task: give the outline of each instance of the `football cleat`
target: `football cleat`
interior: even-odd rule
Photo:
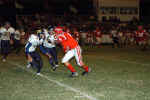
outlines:
[[[54,66],[58,68],[59,66],[60,65],[56,65]]]
[[[91,68],[89,68],[87,73],[87,71],[84,71],[82,74],[82,76],[83,76],[87,75],[90,71],[91,73]]]
[[[73,77],[77,77],[78,75],[78,73],[76,72],[72,72],[73,73],[69,76],[73,78]]]
[[[40,76],[42,74],[38,73],[36,75]]]
[[[29,68],[31,67],[31,64],[29,62],[26,67]]]
[[[55,66],[51,68],[53,69],[51,70],[56,71],[57,68],[59,68]]]

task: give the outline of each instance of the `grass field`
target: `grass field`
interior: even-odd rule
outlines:
[[[140,50],[129,48],[131,49],[113,49],[107,46],[99,49],[94,48],[89,50],[85,49],[83,54],[84,56],[84,61],[92,68],[92,72],[87,76],[81,76],[74,78],[69,78],[70,73],[62,64],[56,72],[51,71],[50,66],[46,57],[42,56],[44,61],[44,66],[42,70],[42,76],[35,76],[35,70],[26,68],[26,61],[23,53],[18,58],[15,54],[11,54],[8,59],[7,63],[0,62],[0,100],[150,100],[150,51],[144,52],[138,51]],[[78,67],[75,67],[77,71],[81,74],[83,70]],[[73,59],[72,63],[76,66]],[[58,57],[61,58],[62,54]]]

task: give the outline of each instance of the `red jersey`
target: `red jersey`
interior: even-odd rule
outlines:
[[[136,31],[136,37],[144,37],[146,32],[147,31],[144,30],[140,31]]]
[[[94,33],[96,37],[101,37],[101,31],[99,30],[95,30]]]
[[[146,39],[146,31],[144,30],[140,30],[142,31],[136,31],[136,35],[137,41],[142,41]]]
[[[64,33],[60,34],[57,34],[56,36],[58,40],[58,41],[63,47],[65,52],[72,49],[76,48],[78,46],[78,42],[68,33]]]

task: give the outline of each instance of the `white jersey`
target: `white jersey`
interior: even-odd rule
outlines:
[[[1,36],[1,40],[10,40],[10,33],[9,32],[6,28],[2,27],[0,30]]]
[[[54,35],[50,35],[47,31],[44,32],[45,38],[43,42],[43,46],[48,48],[52,48],[55,47],[55,36]]]
[[[10,35],[15,33],[15,29],[12,27],[11,26],[8,30],[8,31],[10,34]]]
[[[36,49],[39,44],[40,46],[40,41],[39,37],[33,34],[29,37],[29,38],[27,43],[25,47],[25,52],[27,53],[34,52]]]
[[[111,30],[111,33],[113,37],[117,37],[117,30]]]
[[[14,38],[17,40],[20,40],[21,36],[20,31],[18,30],[16,30],[14,34]]]

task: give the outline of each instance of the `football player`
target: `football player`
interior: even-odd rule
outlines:
[[[113,42],[112,47],[115,48],[115,47],[119,47],[119,40],[118,35],[118,31],[117,28],[116,30],[114,26],[112,30],[110,30],[110,31],[112,38]]]
[[[96,38],[96,45],[97,43],[99,47],[101,47],[100,44],[101,46],[101,41],[102,33],[99,27],[96,27],[96,31],[95,29],[94,34]]]
[[[82,58],[81,51],[82,53],[80,46],[79,46],[77,41],[68,33],[67,32],[63,32],[62,28],[60,27],[56,27],[55,30],[56,38],[58,42],[59,43],[61,44],[64,50],[65,54],[62,60],[62,63],[72,72],[71,77],[75,77],[79,75],[78,74],[76,70],[74,68],[70,63],[69,61],[74,57],[75,57],[77,64],[83,68],[84,70],[85,71],[81,74],[84,75],[88,74],[91,70],[88,66],[83,63]]]
[[[93,47],[93,35],[91,31],[88,31],[86,35],[88,36],[86,36],[87,40],[87,44],[92,47]]]
[[[49,62],[51,65],[54,72],[59,65],[58,64],[57,51],[56,53],[55,39],[53,32],[53,27],[49,27],[48,30],[49,30],[48,32],[45,28],[42,33],[43,33],[44,37],[44,40],[41,46],[40,45],[40,49],[44,55],[45,53],[46,57],[47,55],[49,59]]]
[[[136,40],[137,43],[139,47],[140,46],[142,50],[146,50],[146,45],[147,33],[145,29],[142,28],[144,27],[140,25],[139,27],[138,25],[138,30],[135,32]]]
[[[14,34],[14,49],[16,54],[19,54],[21,47],[20,49],[21,44],[20,46],[20,41],[21,35],[19,30],[17,28]]]
[[[3,62],[6,62],[6,59],[10,51],[9,52],[10,48],[10,42],[11,38],[10,38],[12,33],[16,32],[15,31],[14,28],[11,27],[9,22],[6,22],[3,28],[2,26],[0,30],[1,36],[1,52],[3,56],[2,58]]]
[[[40,40],[39,37],[35,34],[31,34],[31,36],[29,38],[27,43],[25,47],[25,51],[27,58],[27,59],[31,66],[37,68],[37,75],[40,75],[41,69],[43,65],[43,61],[42,61],[41,57],[38,52],[36,52],[37,45],[38,47],[41,43],[42,40],[43,42],[42,38],[40,42]]]

